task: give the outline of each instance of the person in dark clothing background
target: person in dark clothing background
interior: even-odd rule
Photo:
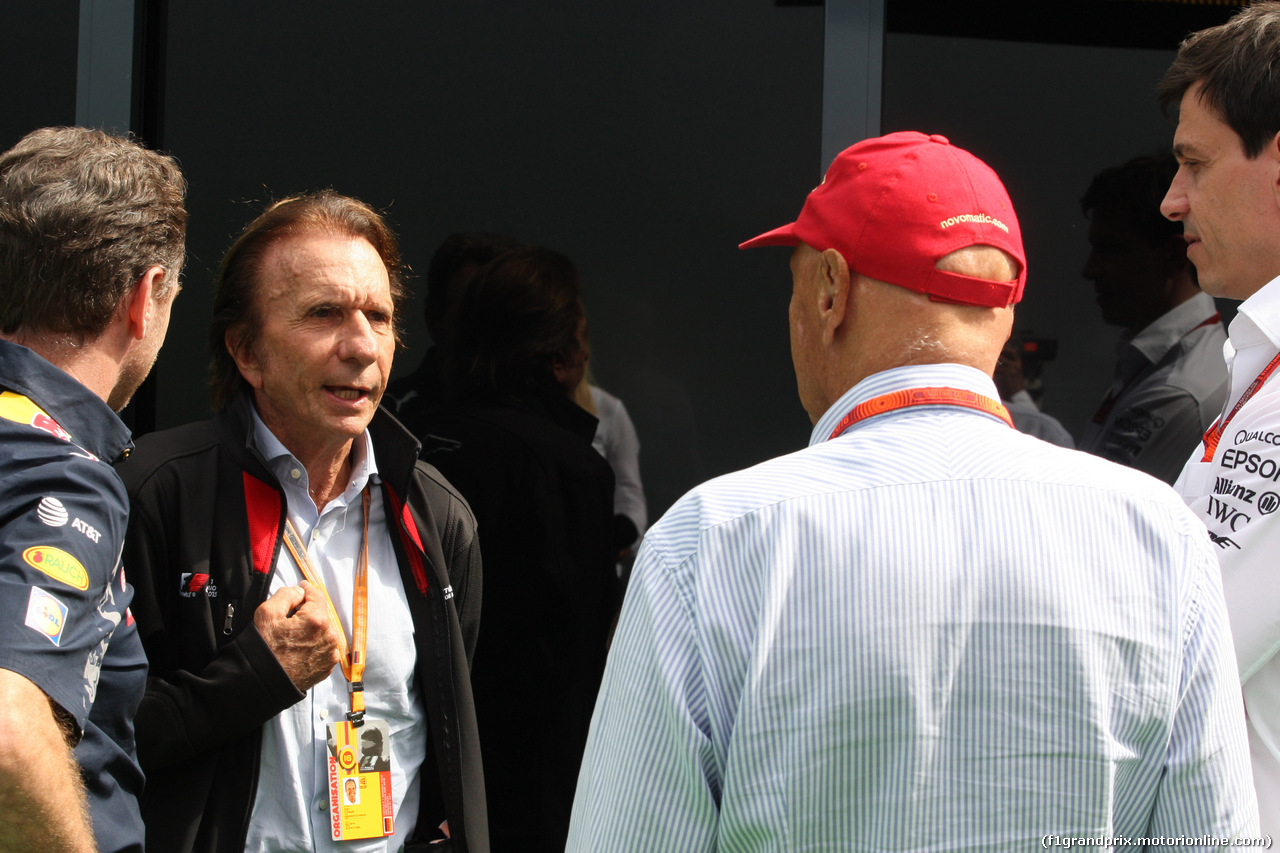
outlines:
[[[1091,251],[1082,273],[1092,284],[1104,323],[1122,328],[1113,380],[1096,413],[1085,426],[1080,449],[1146,472],[1172,485],[1206,430],[1222,410],[1228,389],[1228,373],[1222,358],[1226,334],[1212,296],[1200,290],[1194,268],[1188,258],[1182,222],[1165,219],[1159,205],[1179,168],[1172,153],[1139,157],[1096,174],[1080,203],[1088,219]]]
[[[502,253],[520,247],[520,243],[512,237],[495,233],[468,232],[452,234],[445,238],[432,256],[426,275],[424,320],[432,343],[415,372],[394,381],[389,385],[383,402],[414,434],[422,413],[441,406],[444,392],[443,353],[461,294],[479,269]]]
[[[604,664],[608,629],[618,604],[612,535],[613,473],[591,444],[597,421],[568,396],[583,377],[589,353],[577,271],[567,256],[544,248],[527,247],[505,253],[477,273],[461,300],[447,355],[447,404],[409,427],[436,436],[423,454],[462,492],[476,515],[485,570],[485,614],[472,672],[486,775],[492,850],[563,851],[578,768]]]

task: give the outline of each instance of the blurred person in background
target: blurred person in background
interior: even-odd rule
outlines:
[[[478,272],[467,287],[446,340],[452,341],[447,353],[448,405],[421,421],[433,440],[425,455],[460,490],[476,515],[485,570],[485,614],[472,674],[484,754],[492,844],[494,851],[563,851],[576,776],[605,659],[608,630],[617,608],[614,525],[614,478],[608,463],[591,447],[598,420],[574,402],[571,395],[584,378],[590,353],[578,272],[566,255],[537,246],[504,252]]]
[[[1136,158],[1095,175],[1080,204],[1089,221],[1090,253],[1082,273],[1093,285],[1104,323],[1122,328],[1113,383],[1096,412],[1084,428],[1081,449],[1146,472],[1172,485],[1191,452],[1221,409],[1227,392],[1227,374],[1221,355],[1226,335],[1212,297],[1199,289],[1180,223],[1164,218],[1159,206],[1179,166],[1171,153]]]

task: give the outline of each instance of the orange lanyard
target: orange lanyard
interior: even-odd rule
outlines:
[[[1013,428],[1012,420],[1005,406],[998,401],[972,391],[945,387],[929,387],[902,390],[879,396],[858,404],[841,420],[827,440],[834,439],[854,424],[873,416],[908,407],[946,405],[973,409],[994,415]]]
[[[1280,364],[1280,353],[1278,353],[1247,388],[1225,419],[1220,418],[1213,423],[1203,436],[1203,442],[1206,449],[1200,462],[1211,462],[1222,435],[1232,419],[1244,405],[1262,386]]]
[[[284,541],[305,578],[324,594],[330,618],[339,638],[340,663],[344,677],[350,682],[351,710],[347,719],[356,724],[362,722],[365,708],[362,682],[366,661],[368,601],[368,524],[370,501],[370,491],[367,483],[362,492],[363,526],[361,551],[355,565],[352,610],[352,636],[349,650],[345,633],[334,604],[319,574],[315,569],[291,520],[286,518]]]

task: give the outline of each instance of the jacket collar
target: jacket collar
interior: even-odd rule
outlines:
[[[412,470],[419,454],[420,442],[384,408],[380,406],[368,427],[378,465],[379,476],[401,495],[406,494]],[[252,445],[253,423],[253,404],[249,391],[242,390],[226,407],[215,415],[215,424],[226,446],[236,448],[242,455],[241,464],[256,476],[269,482],[277,481],[264,460]]]
[[[52,417],[71,437],[73,443],[101,459],[115,463],[132,449],[129,430],[114,411],[99,397],[70,375],[28,348],[8,341],[0,340],[0,386],[25,396]]]

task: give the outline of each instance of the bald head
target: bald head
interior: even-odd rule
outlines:
[[[990,375],[994,370],[1000,351],[1012,328],[1013,309],[954,304],[932,300],[929,296],[862,276],[855,276],[855,305],[862,308],[854,318],[858,331],[868,333],[851,335],[848,342],[859,358],[871,358],[880,366],[871,372],[912,364],[955,363],[972,366]],[[979,245],[957,250],[940,259],[937,266],[940,270],[977,279],[1000,282],[1017,275],[1017,262],[1001,249]]]
[[[940,259],[936,264],[936,268],[943,271],[990,281],[1006,281],[1017,277],[1019,270],[1019,263],[1006,252],[995,247],[984,245],[973,245],[956,250]]]

